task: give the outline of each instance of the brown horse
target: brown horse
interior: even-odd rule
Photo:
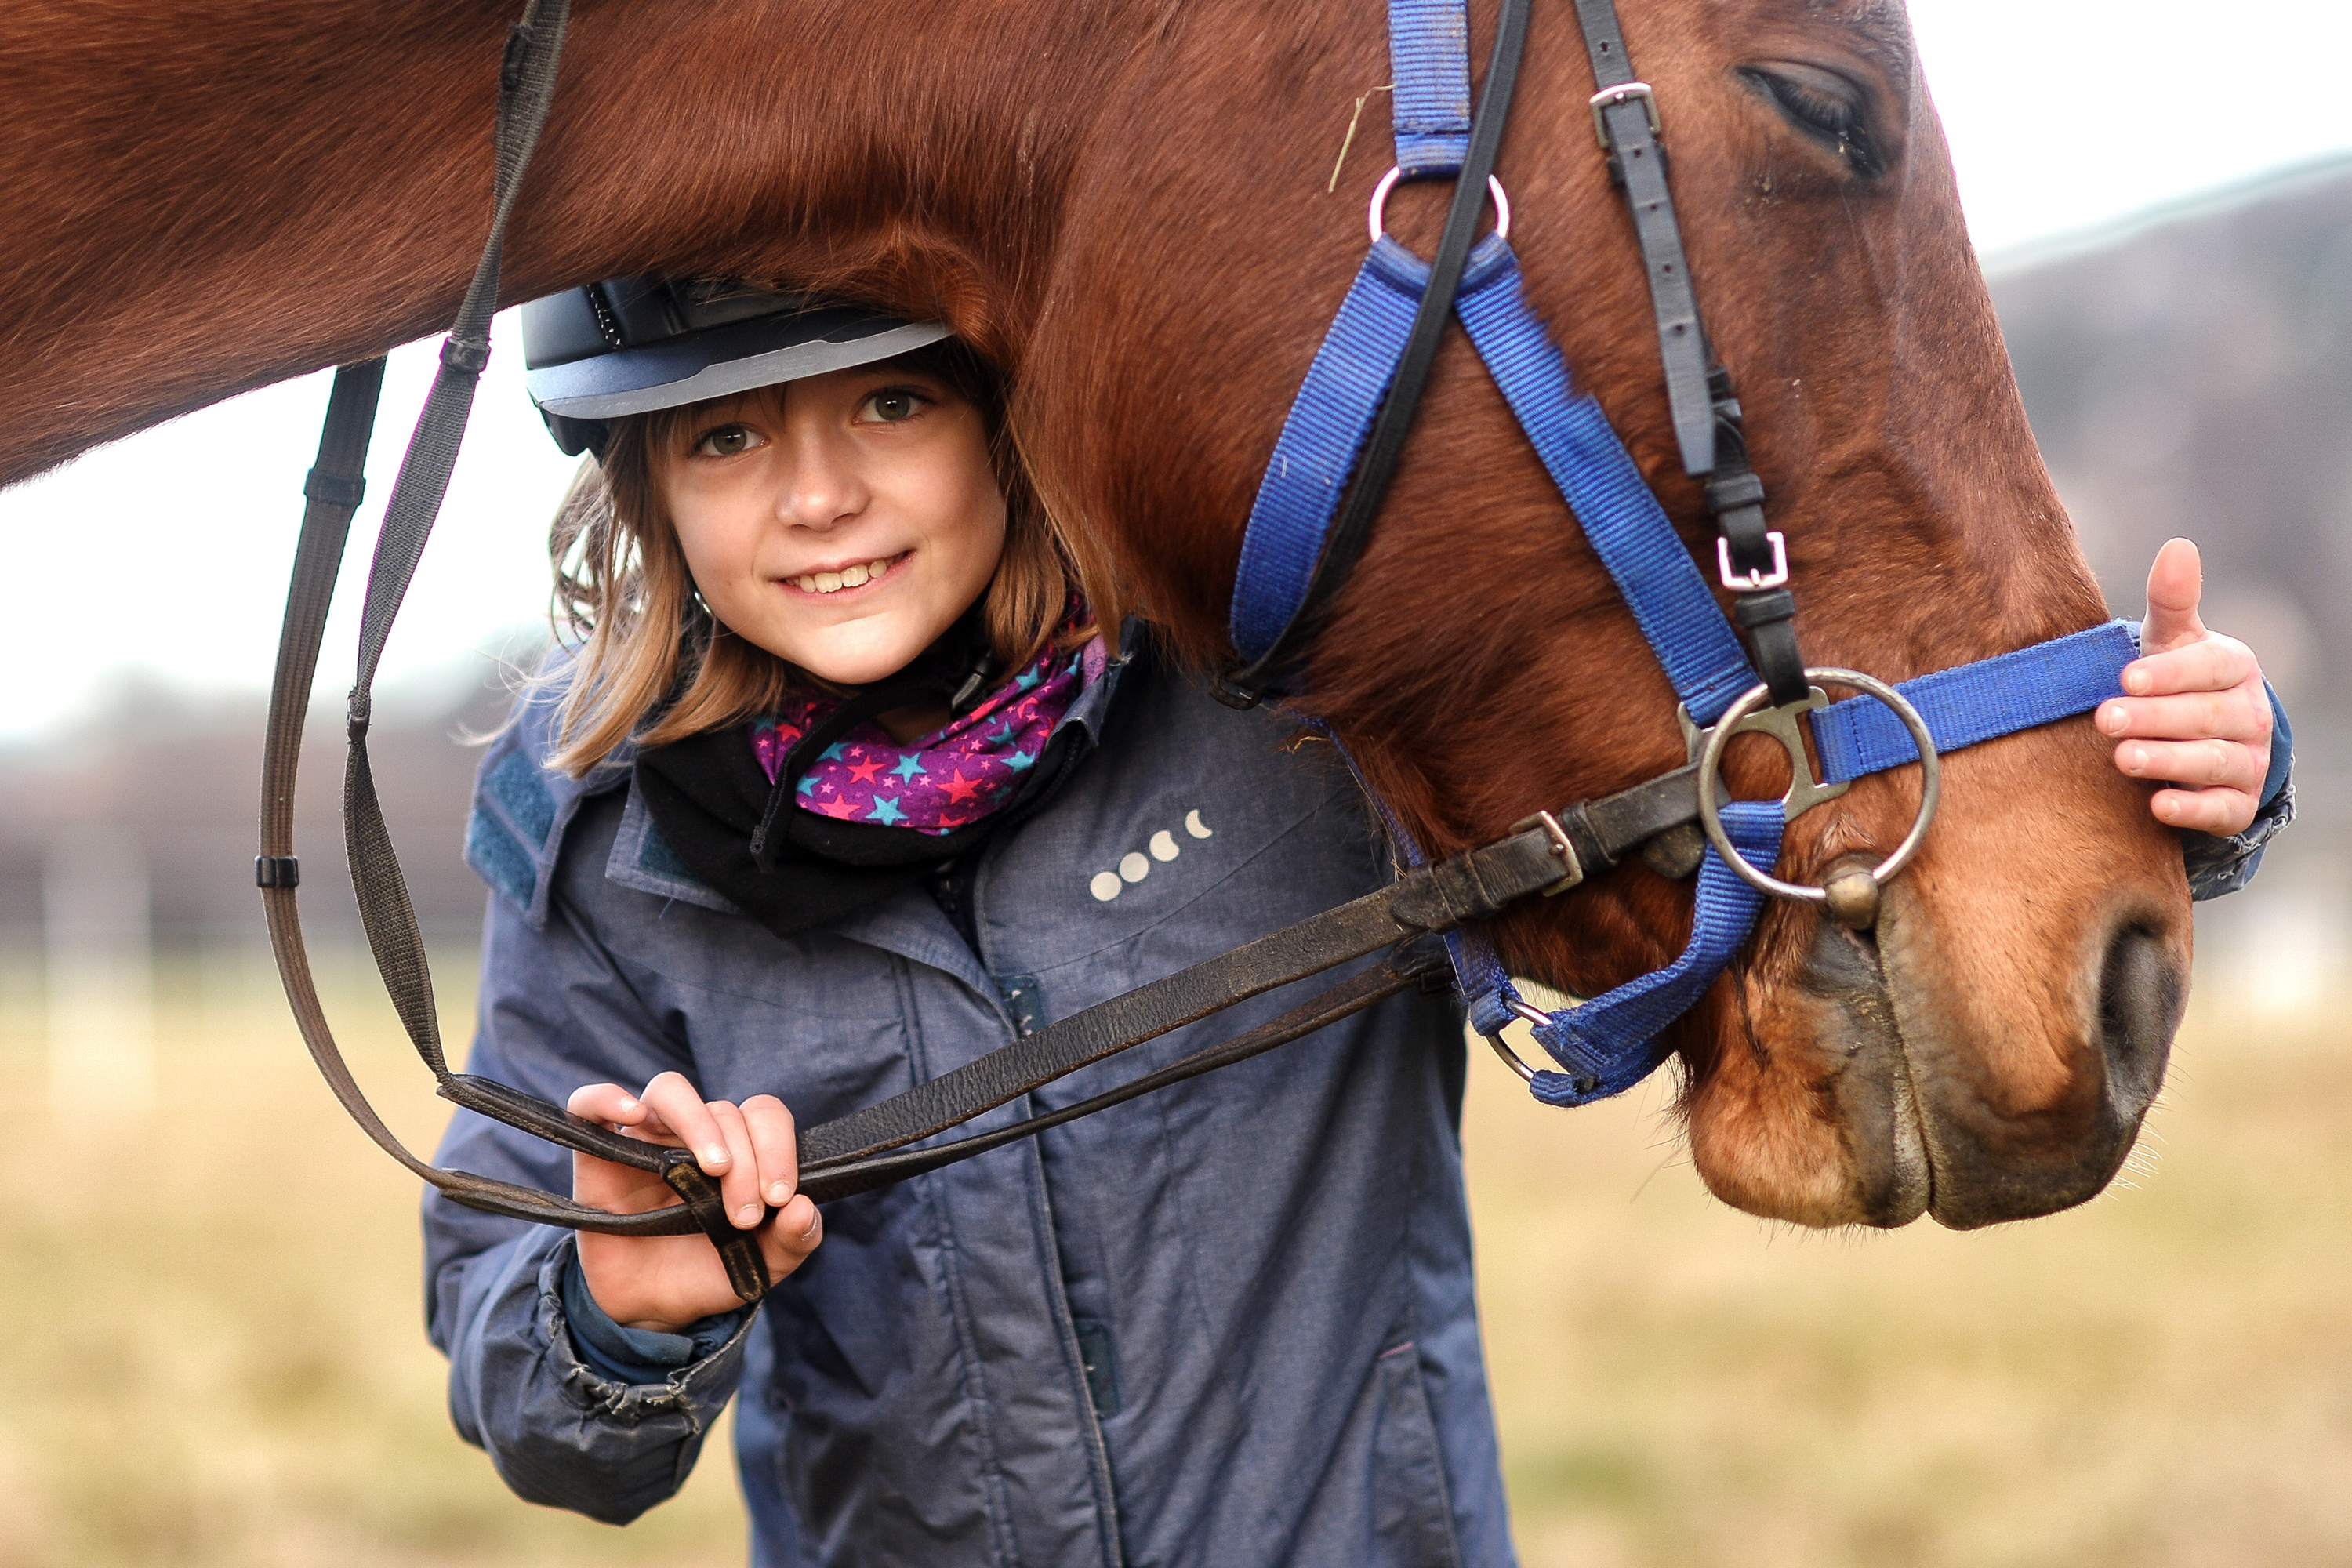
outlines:
[[[935,313],[1019,375],[1018,435],[1055,506],[1124,562],[1140,601],[1189,658],[1220,661],[1241,527],[1287,403],[1362,251],[1363,196],[1387,162],[1384,135],[1366,133],[1324,193],[1352,104],[1389,78],[1380,5],[1331,0],[959,0],[892,19],[835,0],[581,0],[553,113],[508,247],[509,299],[635,269],[705,273],[857,293],[904,313]],[[20,1],[0,15],[1,182],[11,208],[0,264],[0,482],[223,395],[417,337],[453,310],[486,221],[493,77],[513,0],[257,7],[222,0]],[[1627,43],[1661,103],[1691,266],[1790,548],[1809,657],[1898,679],[2085,627],[2105,614],[2024,423],[1903,15],[1892,0],[1622,0]],[[2118,1168],[2158,1085],[2183,997],[2191,926],[2179,852],[2080,719],[1954,754],[1927,847],[1862,936],[1783,903],[1677,1034],[1696,1167],[1716,1193],[1748,1211],[1814,1224],[1993,1223],[2083,1202]],[[1459,333],[1444,350],[1377,536],[1313,657],[1311,700],[1434,850],[1493,838],[1528,811],[1617,788],[1683,761],[1666,681]],[[1531,296],[1695,547],[1706,538],[1700,497],[1675,459],[1639,260],[1586,111],[1592,82],[1570,17],[1539,9],[1501,160]],[[1512,968],[1588,994],[1668,961],[1688,926],[1689,892],[1636,864],[1502,924]],[[1791,826],[1782,874],[1815,880],[1842,856],[1882,854],[1907,826],[1916,774],[1877,775]],[[1426,247],[1441,192],[1407,189],[1391,205],[1402,236]],[[1734,782],[1760,794],[1772,763],[1744,759]],[[1473,5],[1474,61],[1491,37],[1492,6]]]

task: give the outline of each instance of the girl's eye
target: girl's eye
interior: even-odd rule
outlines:
[[[929,401],[920,394],[909,388],[885,388],[869,395],[859,410],[861,417],[877,422],[891,423],[903,421],[911,417]]]
[[[759,436],[746,426],[735,424],[719,426],[707,432],[698,438],[693,450],[698,455],[716,458],[729,457],[753,449],[763,443]]]

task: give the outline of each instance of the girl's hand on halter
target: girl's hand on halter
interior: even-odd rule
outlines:
[[[2121,680],[2126,696],[2103,703],[2096,717],[2100,733],[2116,740],[2115,765],[2132,778],[2168,781],[2150,799],[2151,811],[2166,826],[2225,837],[2243,831],[2253,820],[2269,763],[2273,713],[2257,659],[2246,644],[2207,629],[2198,616],[2202,569],[2195,543],[2176,537],[2160,548],[2150,572],[2139,658],[2125,668]]]
[[[582,1087],[570,1097],[568,1110],[645,1141],[695,1150],[700,1168],[719,1184],[722,1199],[740,1229],[757,1230],[771,1278],[781,1280],[803,1263],[822,1239],[822,1221],[813,1202],[797,1194],[796,1133],[790,1111],[772,1095],[753,1096],[740,1104],[704,1100],[685,1076],[671,1070],[656,1076],[637,1097],[609,1082]],[[709,1241],[704,1235],[627,1238],[580,1231],[576,1239],[583,1278],[595,1301],[614,1321],[629,1328],[677,1333],[698,1321],[741,1306]],[[572,1194],[578,1202],[611,1213],[638,1213],[676,1204],[677,1194],[653,1173],[574,1153]]]

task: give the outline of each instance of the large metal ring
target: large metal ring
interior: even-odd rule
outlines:
[[[1785,882],[1750,865],[1733,845],[1721,821],[1717,784],[1723,753],[1739,721],[1762,707],[1769,689],[1760,683],[1744,694],[1727,709],[1710,732],[1699,757],[1697,784],[1701,826],[1718,854],[1738,875],[1759,890],[1785,900],[1819,904],[1829,901],[1826,888]],[[1895,849],[1869,872],[1874,887],[1882,887],[1906,866],[1920,847],[1935,814],[1939,797],[1940,763],[1930,730],[1916,707],[1893,686],[1863,672],[1836,667],[1807,668],[1807,679],[1853,687],[1891,708],[1910,733],[1918,751],[1922,774],[1920,801],[1913,826]]]
[[[1377,244],[1385,232],[1384,205],[1387,196],[1402,177],[1401,166],[1392,166],[1376,185],[1369,205],[1368,225],[1370,242]],[[1510,205],[1504,188],[1496,177],[1490,175],[1487,181],[1488,190],[1496,208],[1496,233],[1500,238],[1507,239],[1511,223]]]
[[[1507,1045],[1498,1032],[1485,1037],[1496,1053],[1524,1081],[1532,1082],[1536,1072]],[[1514,998],[1505,1005],[1522,1020],[1538,1026],[1548,1025],[1551,1020],[1549,1016],[1523,1000]]]

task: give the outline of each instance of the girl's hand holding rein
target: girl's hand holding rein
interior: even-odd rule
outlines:
[[[693,1150],[700,1169],[719,1182],[722,1200],[738,1227],[757,1232],[771,1277],[781,1280],[805,1260],[822,1239],[822,1221],[813,1202],[797,1194],[796,1133],[791,1111],[773,1095],[752,1096],[740,1104],[704,1100],[685,1076],[671,1070],[656,1076],[637,1097],[609,1082],[584,1086],[570,1096],[568,1110],[642,1140]],[[627,1328],[676,1332],[702,1319],[740,1307],[716,1251],[704,1235],[628,1238],[581,1231],[576,1241],[583,1278],[599,1308]],[[572,1194],[578,1202],[611,1213],[636,1213],[674,1205],[677,1194],[653,1173],[574,1153]]]
[[[2246,644],[2207,629],[2198,616],[2202,570],[2194,542],[2176,537],[2160,549],[2150,572],[2140,658],[2126,668],[2121,679],[2126,696],[2102,703],[2095,719],[2101,734],[2116,742],[2115,764],[2130,777],[2167,782],[2151,797],[2150,810],[2166,826],[2225,837],[2242,832],[2254,820],[2270,761],[2273,712],[2257,659]]]

